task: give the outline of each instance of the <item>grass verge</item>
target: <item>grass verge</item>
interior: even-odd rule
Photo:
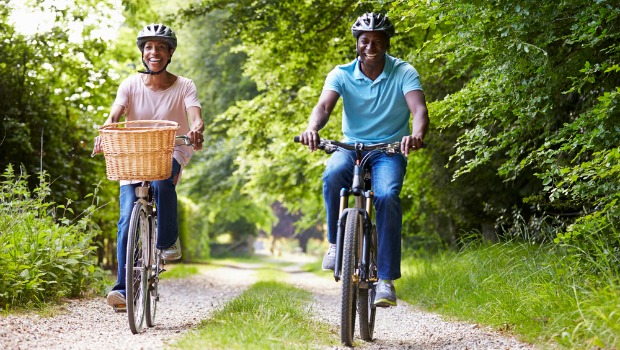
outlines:
[[[492,326],[496,330],[515,334],[522,340],[543,345],[558,344],[571,348],[620,348],[620,320],[617,311],[620,306],[620,292],[617,281],[608,281],[602,286],[595,276],[575,271],[565,253],[557,246],[538,246],[522,243],[505,243],[488,246],[468,247],[460,252],[446,251],[435,254],[418,254],[403,261],[403,279],[396,282],[400,298],[434,312],[468,321]]]
[[[221,309],[216,311],[210,319],[200,323],[196,329],[174,343],[170,347],[182,349],[305,349],[331,345],[334,340],[327,325],[317,322],[310,317],[312,312],[307,305],[311,298],[311,293],[277,281],[263,281],[255,284]]]

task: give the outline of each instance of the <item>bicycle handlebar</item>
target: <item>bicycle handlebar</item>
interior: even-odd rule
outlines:
[[[180,135],[182,136],[176,136],[175,139],[175,146],[183,145],[192,146],[193,146],[193,144],[190,140],[188,136],[184,135]]]
[[[400,146],[400,142],[384,143],[380,143],[367,145],[362,143],[354,144],[349,144],[338,141],[325,139],[321,138],[319,143],[318,148],[326,151],[327,152],[333,152],[338,148],[342,148],[348,150],[356,150],[356,147],[361,147],[358,149],[365,151],[379,150],[383,150],[396,153],[401,153]],[[294,142],[299,142],[301,141],[299,136],[294,136]],[[421,148],[426,148],[426,143],[423,142]]]

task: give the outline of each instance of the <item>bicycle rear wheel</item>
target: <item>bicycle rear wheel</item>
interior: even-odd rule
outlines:
[[[146,316],[146,323],[148,327],[153,327],[155,324],[156,309],[159,298],[158,289],[160,266],[160,255],[156,247],[157,233],[157,220],[156,216],[151,216],[150,221],[150,234],[149,238],[150,242],[149,249],[150,247],[150,260],[148,275],[148,286]]]
[[[376,258],[377,256],[377,235],[375,226],[374,225],[370,233],[369,261],[368,282],[368,288],[359,288],[358,305],[358,312],[360,328],[360,337],[366,341],[371,341],[373,337],[375,323],[376,307],[374,304],[376,290],[375,287],[374,282],[377,278]]]
[[[358,275],[356,271],[359,259],[359,234],[362,227],[362,217],[356,212],[350,212],[347,216],[345,227],[345,232],[343,248],[342,277],[341,316],[341,327],[340,331],[341,337],[341,342],[347,346],[351,346],[353,342],[353,337],[355,325],[355,320],[357,300],[357,291]]]
[[[144,323],[148,289],[148,277],[147,273],[148,269],[148,234],[149,236],[148,217],[145,205],[137,201],[132,211],[127,244],[126,279],[126,294],[128,321],[132,333],[136,334],[142,331]]]

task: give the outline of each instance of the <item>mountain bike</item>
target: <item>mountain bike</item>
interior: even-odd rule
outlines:
[[[156,310],[159,299],[159,274],[165,271],[164,266],[164,261],[161,257],[161,251],[156,248],[157,232],[157,221],[156,208],[150,181],[143,181],[140,186],[134,188],[137,199],[132,210],[127,241],[126,286],[126,307],[128,315],[128,323],[133,334],[141,333],[145,323],[147,327],[153,327],[155,323]],[[187,136],[176,136],[176,144],[192,145]]]
[[[334,275],[336,282],[342,280],[340,331],[341,342],[348,346],[352,346],[354,334],[356,310],[359,320],[360,338],[366,341],[372,340],[374,331],[376,311],[374,301],[378,279],[377,266],[377,235],[376,226],[373,219],[373,193],[371,187],[371,172],[366,167],[366,162],[374,152],[383,152],[389,155],[401,153],[400,142],[366,145],[361,143],[349,144],[331,140],[321,139],[318,148],[329,154],[338,151],[355,151],[355,159],[352,183],[349,188],[343,188],[340,193],[340,204],[336,246],[336,253]],[[349,208],[349,197],[354,195],[354,205]],[[295,136],[294,141],[299,142],[299,137]]]

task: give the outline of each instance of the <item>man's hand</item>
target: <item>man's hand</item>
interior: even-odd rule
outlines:
[[[308,147],[311,151],[315,151],[318,147],[318,145],[320,141],[320,137],[318,131],[311,130],[307,130],[300,134],[300,142],[303,144],[308,146]]]
[[[423,146],[423,142],[422,137],[418,136],[411,135],[409,136],[404,136],[401,141],[401,151],[407,158],[412,148],[415,152]]]

